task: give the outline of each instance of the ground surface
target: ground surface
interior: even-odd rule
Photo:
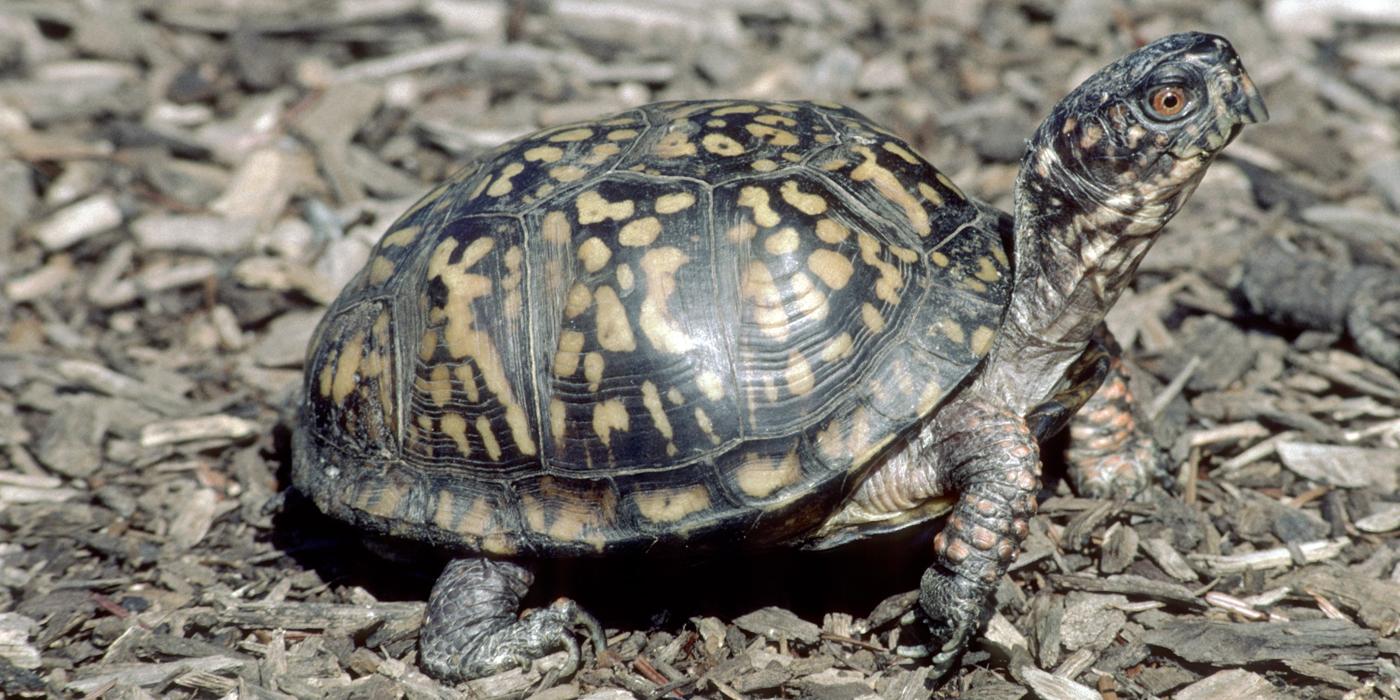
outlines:
[[[939,695],[971,698],[1296,697],[1400,698],[1400,381],[1336,333],[1279,329],[1248,313],[1235,293],[1243,264],[1268,241],[1330,260],[1400,268],[1400,10],[1385,3],[1179,0],[1173,3],[928,1],[355,0],[290,3],[256,0],[62,2],[13,0],[0,5],[0,694],[9,697],[519,697],[534,692],[539,673],[518,671],[451,689],[421,676],[413,662],[422,602],[440,563],[426,557],[384,563],[286,489],[286,436],[277,411],[298,381],[305,342],[321,311],[400,210],[472,154],[527,131],[658,99],[730,96],[829,98],[848,102],[907,137],[967,191],[1005,206],[1023,139],[1056,99],[1095,68],[1150,38],[1190,27],[1228,34],[1265,94],[1274,120],[1244,132],[1152,253],[1111,321],[1140,369],[1141,387],[1178,470],[1176,492],[1129,504],[1079,500],[1052,477],[1025,551],[999,594],[999,615]],[[561,566],[543,571],[540,601],[565,592],[601,614],[615,655],[537,698],[717,697],[918,698],[930,694],[915,629],[900,622],[929,551],[926,535],[826,554]]]

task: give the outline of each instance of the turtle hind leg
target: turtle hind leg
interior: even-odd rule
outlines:
[[[517,616],[519,605],[534,579],[530,572],[517,564],[483,558],[466,558],[450,561],[431,591],[420,639],[420,664],[428,675],[447,681],[470,680],[529,663],[561,649],[569,654],[563,667],[550,672],[545,684],[574,673],[580,662],[579,646],[572,629],[583,626],[601,654],[605,640],[600,624],[570,600],[560,599],[550,606]]]
[[[1077,493],[1084,496],[1099,497],[1119,496],[1131,497],[1142,492],[1154,481],[1164,482],[1170,477],[1166,456],[1157,444],[1140,414],[1139,407],[1129,387],[1127,371],[1117,353],[1117,344],[1109,342],[1110,354],[1103,383],[1070,422],[1068,458],[1070,477]]]

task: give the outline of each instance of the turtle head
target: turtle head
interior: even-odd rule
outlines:
[[[1015,284],[1004,323],[981,381],[988,393],[1011,398],[1012,407],[1027,408],[1048,397],[1050,388],[1080,355],[1095,330],[1128,283],[1159,232],[1192,193],[1212,161],[1246,124],[1264,121],[1268,112],[1231,45],[1221,37],[1200,33],[1180,33],[1160,39],[1103,68],[1064,98],[1032,137],[1022,162],[1015,193]]]
[[[1097,72],[1063,99],[1036,132],[1022,164],[1022,197],[1044,192],[1109,225],[1114,218],[1123,218],[1121,233],[1150,236],[1162,227],[1191,193],[1216,155],[1238,134],[1243,125],[1267,120],[1267,111],[1258,92],[1229,42],[1216,35],[1189,32],[1171,35],[1143,47]],[[1035,206],[1058,209],[1054,202],[1036,201]]]

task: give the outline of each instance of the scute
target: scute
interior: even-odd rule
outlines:
[[[811,104],[725,101],[661,103],[595,121],[553,128],[502,146],[413,206],[376,247],[369,264],[328,311],[312,348],[293,476],[324,510],[371,529],[492,553],[580,554],[701,539],[720,533],[773,542],[801,536],[840,502],[856,475],[927,416],[974,371],[999,324],[1010,285],[1004,217],[970,201],[905,143],[848,109]],[[372,366],[349,361],[356,347],[377,357]]]

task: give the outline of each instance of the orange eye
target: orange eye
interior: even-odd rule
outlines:
[[[1150,96],[1150,107],[1157,116],[1165,118],[1171,118],[1181,114],[1188,104],[1188,97],[1186,91],[1178,86],[1166,86],[1155,89]]]

